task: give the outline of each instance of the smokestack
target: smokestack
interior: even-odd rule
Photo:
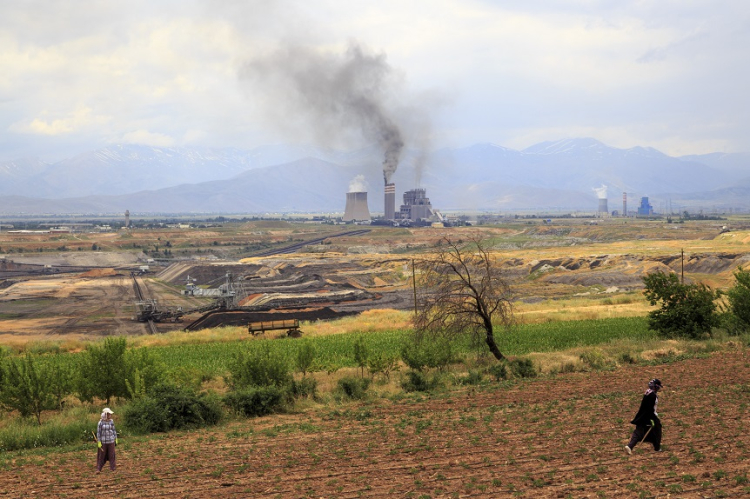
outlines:
[[[622,215],[623,217],[627,217],[627,193],[625,192],[623,192],[623,210]]]
[[[385,186],[384,209],[384,218],[387,220],[395,220],[395,183],[386,183]]]
[[[343,219],[344,222],[353,221],[359,221],[370,220],[370,215],[367,200],[367,192],[347,192],[345,212]]]
[[[129,228],[130,224],[130,215],[129,210],[126,210],[125,215],[125,228]]]

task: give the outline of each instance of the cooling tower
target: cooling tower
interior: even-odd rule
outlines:
[[[395,220],[395,183],[386,183],[385,186],[384,209],[384,218],[387,220]]]
[[[606,215],[608,212],[608,208],[607,199],[605,198],[599,198],[598,213],[602,215]]]
[[[347,192],[345,212],[343,219],[344,222],[370,220],[370,215],[367,200],[367,192]]]

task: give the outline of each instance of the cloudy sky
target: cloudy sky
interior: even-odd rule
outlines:
[[[306,72],[355,48],[386,71],[380,91],[390,110],[429,123],[429,141],[435,146],[460,146],[485,141],[519,149],[541,141],[591,136],[616,147],[651,146],[673,155],[750,151],[750,7],[745,0],[523,0],[376,0],[272,0],[234,1],[166,0],[94,1],[0,0],[0,160],[33,157],[55,160],[111,144],[132,143],[159,146],[251,147],[281,142],[308,143],[320,140],[312,114],[296,110],[306,96],[284,96],[288,87],[263,78],[262,63],[273,59],[296,66],[295,58],[277,57],[288,46],[322,58],[301,66]],[[357,129],[342,142],[356,144]],[[312,83],[320,76],[313,72],[303,78]]]

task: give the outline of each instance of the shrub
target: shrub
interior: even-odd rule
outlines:
[[[359,400],[365,398],[366,394],[371,382],[371,380],[367,378],[358,378],[346,377],[338,380],[338,388],[349,398]]]
[[[355,339],[353,346],[353,353],[355,362],[361,370],[361,376],[364,377],[364,370],[368,363],[369,354],[369,350],[363,336],[359,335]]]
[[[429,382],[425,374],[420,371],[412,371],[414,370],[405,372],[405,376],[401,383],[402,389],[407,392],[425,392],[429,391],[434,387],[434,383]]]
[[[248,353],[239,352],[229,367],[230,374],[227,383],[232,389],[242,389],[252,387],[274,386],[285,387],[291,385],[293,378],[286,358],[279,352],[273,352],[267,344],[263,349],[252,350]]]
[[[405,364],[413,370],[422,371],[428,368],[433,368],[442,369],[455,361],[455,356],[452,343],[447,339],[433,339],[429,341],[412,340],[406,343],[401,350],[401,357]]]
[[[627,364],[634,364],[638,363],[638,359],[637,355],[635,355],[629,352],[626,352],[621,354],[619,358],[622,363]]]
[[[317,382],[314,378],[310,377],[305,377],[298,381],[294,381],[292,384],[292,394],[297,398],[303,397],[316,398],[317,396]]]
[[[256,417],[282,411],[284,405],[286,394],[282,388],[275,386],[265,386],[263,387],[254,387],[227,393],[223,399],[225,404],[237,413],[250,417]]]
[[[473,370],[469,370],[467,375],[458,379],[458,383],[462,385],[479,385],[483,380],[482,374],[478,371]]]
[[[509,362],[509,364],[511,371],[515,377],[524,378],[536,377],[537,373],[534,367],[533,362],[529,359],[514,359]]]
[[[149,395],[130,403],[124,410],[124,424],[133,431],[142,433],[157,432],[164,432],[174,429],[189,429],[215,425],[221,420],[222,412],[219,400],[215,397],[203,394],[198,394],[189,389],[166,384],[162,384],[154,388]]]
[[[606,367],[609,363],[606,357],[602,351],[597,349],[589,350],[582,353],[579,356],[582,361],[592,369],[602,369]]]
[[[506,363],[502,362],[503,363],[495,363],[488,368],[488,373],[495,378],[496,381],[505,380],[509,378],[508,368]]]

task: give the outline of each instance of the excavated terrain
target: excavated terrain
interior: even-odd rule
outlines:
[[[156,300],[158,309],[185,313],[178,322],[163,321],[154,325],[159,332],[180,329],[197,320],[215,301],[220,288],[231,281],[238,298],[238,305],[250,312],[278,312],[329,308],[337,314],[355,313],[374,308],[409,309],[413,307],[412,262],[440,244],[441,237],[489,238],[519,300],[530,303],[575,297],[634,292],[643,288],[642,276],[657,271],[685,273],[686,282],[699,281],[718,288],[731,285],[733,272],[750,261],[750,232],[717,233],[711,225],[700,226],[654,225],[613,222],[609,226],[565,225],[557,226],[535,225],[510,228],[422,229],[374,229],[366,233],[337,237],[307,245],[294,243],[295,253],[230,260],[204,257],[150,263],[149,273],[138,278],[146,299]],[[134,288],[129,272],[138,271],[145,255],[125,252],[79,251],[50,255],[46,253],[0,258],[0,341],[62,337],[83,338],[105,335],[132,335],[148,333],[146,325],[133,320],[136,313]],[[187,284],[215,293],[211,296],[184,295]],[[264,236],[292,240],[290,232],[275,234]],[[214,313],[211,325],[221,324],[220,317]],[[219,234],[211,232],[202,236],[219,239]],[[174,239],[180,234],[171,232],[164,235]],[[682,247],[687,247],[684,262],[681,256]],[[89,254],[91,263],[84,265]]]

